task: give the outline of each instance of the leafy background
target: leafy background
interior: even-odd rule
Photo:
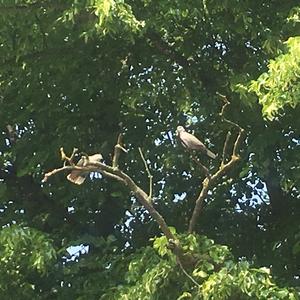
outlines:
[[[300,9],[298,1],[237,1],[125,1],[111,0],[61,1],[1,0],[0,5],[0,129],[0,184],[1,260],[0,293],[3,299],[21,298],[28,299],[186,299],[297,299],[300,273],[300,215],[299,192],[300,181],[299,56],[300,42],[299,37]],[[107,164],[111,163],[113,149],[119,132],[124,133],[124,141],[129,152],[121,157],[121,168],[147,191],[148,177],[137,149],[141,146],[149,164],[154,181],[155,207],[164,217],[168,225],[173,227],[189,251],[199,256],[199,265],[187,270],[198,286],[181,270],[156,224],[120,183],[104,178],[93,178],[80,187],[70,184],[62,173],[41,184],[44,173],[60,165],[59,149],[62,145],[69,153],[75,147],[90,154],[101,152]],[[205,142],[213,152],[220,153],[229,127],[222,122],[218,114],[222,104],[217,92],[226,95],[231,104],[226,116],[246,129],[247,136],[241,150],[241,161],[211,192],[197,224],[197,236],[185,234],[203,174],[177,144],[174,133],[177,125],[185,125]],[[72,255],[70,246],[88,246],[88,251],[80,251]],[[213,169],[218,164],[199,158]]]

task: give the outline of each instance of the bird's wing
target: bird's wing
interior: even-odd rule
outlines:
[[[82,172],[81,171],[73,170],[69,175],[68,173],[67,179],[72,182],[76,184],[80,185],[85,181],[86,175],[82,176]]]
[[[69,174],[67,175],[67,179],[72,182],[76,184],[80,185],[85,181],[86,175],[85,173],[79,170],[74,170]],[[75,166],[82,167],[86,164],[86,160],[84,156],[82,156]]]
[[[206,148],[206,153],[210,158],[214,159],[218,156],[215,154],[211,151],[207,149]]]
[[[197,138],[193,135],[187,132],[183,132],[180,134],[180,138],[183,143],[187,148],[192,149],[198,149],[202,150],[206,148],[204,144]]]

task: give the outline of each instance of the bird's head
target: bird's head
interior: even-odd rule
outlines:
[[[182,132],[185,132],[185,128],[182,126],[178,126],[176,130],[176,134],[178,135]]]

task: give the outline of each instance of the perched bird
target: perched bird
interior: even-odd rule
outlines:
[[[176,134],[179,139],[184,147],[190,150],[199,150],[202,152],[206,153],[210,158],[214,159],[218,156],[216,155],[208,149],[206,147],[200,140],[193,135],[185,131],[185,128],[182,126],[178,126],[176,132]]]
[[[101,154],[96,154],[89,156],[83,155],[80,159],[76,165],[76,166],[80,167],[84,167],[89,165],[90,164],[96,163],[100,162],[103,158]],[[68,180],[76,184],[81,185],[85,180],[89,173],[89,172],[77,170],[73,170],[67,177]]]

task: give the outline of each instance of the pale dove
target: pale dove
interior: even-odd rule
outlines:
[[[67,177],[68,180],[76,184],[81,185],[85,180],[89,173],[89,172],[77,170],[73,170]],[[100,162],[103,158],[101,154],[93,154],[95,155],[87,156],[82,156],[81,158],[76,165],[76,166],[80,167],[84,167],[89,165],[90,164],[96,163]]]
[[[200,150],[200,151],[205,153],[211,158],[215,159],[217,155],[214,154],[214,153],[207,149],[205,145],[197,138],[193,135],[185,131],[185,128],[182,126],[178,126],[176,132],[177,137],[179,138],[183,146],[190,150]]]

